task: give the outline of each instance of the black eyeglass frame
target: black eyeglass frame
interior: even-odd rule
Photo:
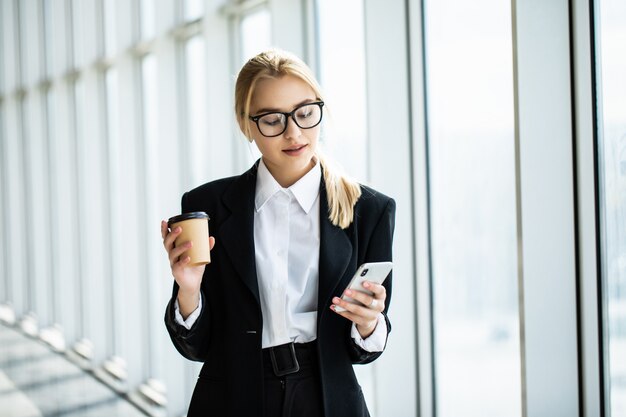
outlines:
[[[253,116],[249,116],[249,119],[255,123],[259,131],[263,136],[268,137],[276,137],[281,135],[287,130],[288,122],[290,117],[300,129],[310,129],[315,127],[319,125],[323,118],[323,111],[324,101],[317,101],[315,102],[303,103],[295,108],[290,112],[284,112],[272,111]],[[265,135],[262,131],[259,125],[259,119],[270,114],[281,114],[285,116],[285,124],[283,130],[279,133],[275,135]],[[297,110],[303,107],[312,105],[318,105],[320,109],[320,119],[315,125],[308,127],[303,127],[299,124],[294,116]]]

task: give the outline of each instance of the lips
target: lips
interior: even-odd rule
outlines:
[[[283,150],[282,152],[287,155],[293,157],[297,157],[305,153],[307,148],[308,144],[301,144],[297,145],[293,145],[288,148],[284,149]]]
[[[308,145],[304,144],[299,144],[301,145],[295,145],[289,147],[289,148],[282,150],[285,151],[291,152],[295,151],[298,151]]]

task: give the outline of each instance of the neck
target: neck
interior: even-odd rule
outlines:
[[[275,180],[284,188],[288,188],[299,180],[311,170],[315,165],[315,160],[313,159],[306,165],[298,169],[288,169],[274,165],[263,159],[264,163]]]

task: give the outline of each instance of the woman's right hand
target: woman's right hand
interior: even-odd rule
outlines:
[[[192,266],[188,266],[190,259],[189,255],[181,258],[181,254],[193,246],[191,241],[184,242],[179,247],[174,245],[175,240],[182,231],[180,226],[169,232],[167,221],[161,220],[161,232],[164,247],[168,255],[169,261],[173,276],[179,286],[179,290],[178,297],[181,314],[186,317],[197,308],[201,283],[203,275],[206,265]],[[215,237],[209,237],[209,247],[211,251],[215,244]]]

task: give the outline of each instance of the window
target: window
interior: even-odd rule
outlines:
[[[107,163],[109,206],[109,220],[110,227],[108,237],[110,246],[107,250],[110,257],[117,260],[121,259],[120,246],[114,244],[119,235],[119,224],[116,207],[119,203],[119,196],[115,188],[120,181],[119,176],[120,171],[118,158],[119,152],[119,118],[118,109],[119,97],[118,70],[114,67],[107,70],[104,77],[105,81],[107,146]],[[116,327],[122,318],[119,317],[119,310],[115,304],[116,286],[121,285],[115,280],[122,274],[120,270],[119,261],[110,263],[109,270],[111,278],[108,282],[106,297],[110,304],[108,308],[110,314],[107,324],[107,330],[110,337],[106,352],[118,352],[120,343],[118,332]]]
[[[40,80],[42,65],[40,61],[40,51],[41,47],[40,42],[41,41],[38,8],[38,2],[24,1],[14,3],[20,20],[18,24],[19,30],[19,41],[18,45],[21,62],[19,63],[22,80],[22,83],[30,85],[34,84]]]
[[[327,104],[325,108],[325,121],[321,139],[322,144],[329,154],[343,166],[350,175],[362,181],[367,181],[367,120],[366,113],[367,107],[365,61],[364,11],[362,0],[353,0],[338,2],[327,0],[318,0],[319,68],[319,76]],[[390,135],[393,129],[390,125]]]
[[[159,187],[158,176],[159,172],[158,159],[159,140],[158,129],[159,124],[158,115],[158,93],[157,60],[154,54],[148,54],[141,60],[142,86],[142,126],[143,136],[141,152],[145,161],[145,170],[144,174],[145,182],[143,209],[145,213],[144,228],[143,233],[148,236],[153,236],[153,225],[158,224],[160,219],[153,208],[159,205],[157,198]],[[142,252],[145,257],[145,270],[147,271],[144,283],[148,295],[146,299],[149,317],[156,315],[161,308],[161,295],[171,286],[170,282],[165,281],[160,285],[152,285],[152,277],[157,276],[157,266],[163,249],[158,247],[159,239],[149,239]],[[160,323],[150,321],[146,328],[149,340],[148,348],[145,354],[148,367],[151,376],[163,376],[162,366],[163,358],[158,335],[162,331]]]
[[[208,168],[205,162],[208,150],[207,126],[206,124],[208,111],[206,97],[208,93],[207,84],[206,44],[201,34],[189,39],[185,45],[186,82],[187,106],[187,118],[188,139],[187,150],[182,151],[185,157],[191,158],[191,170],[190,183],[185,186],[195,186],[207,181]]]
[[[249,59],[255,55],[269,48],[272,42],[271,33],[271,16],[269,11],[265,8],[261,8],[244,15],[241,19],[239,37],[240,35],[240,65],[237,70]],[[248,167],[256,160],[262,156],[255,146],[249,145],[249,152],[246,157],[243,167]],[[238,134],[238,139],[242,136]]]
[[[183,16],[185,21],[195,20],[201,18],[204,12],[204,0],[183,0]]]
[[[103,1],[104,25],[104,35],[105,55],[110,57],[114,55],[117,50],[117,38],[116,33],[117,29],[116,18],[116,10],[115,1]]]
[[[149,39],[155,36],[155,31],[155,0],[140,0],[140,30],[142,39]]]
[[[469,3],[461,0],[431,0],[425,2],[426,58],[431,205],[435,381],[437,415],[441,417],[466,416],[521,416],[520,358],[517,291],[517,264],[512,51],[510,3],[493,0],[484,0]]]
[[[626,72],[626,60],[623,47],[626,43],[626,28],[624,24],[626,17],[626,4],[619,0],[600,0],[597,7],[596,26],[597,75],[599,79],[597,91],[599,152],[600,208],[602,243],[603,296],[605,317],[604,337],[607,355],[606,362],[606,394],[607,408],[610,416],[620,416],[626,414],[626,328],[626,112],[626,83],[623,76]]]
[[[253,56],[270,47],[271,41],[271,27],[270,14],[268,10],[264,8],[248,14],[243,17],[241,23],[241,63],[242,65]]]

